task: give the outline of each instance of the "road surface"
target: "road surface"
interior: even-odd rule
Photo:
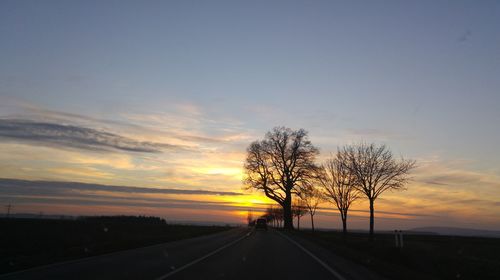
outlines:
[[[358,275],[363,268],[352,268],[353,264],[348,264],[338,258],[331,256],[310,244],[304,243],[291,236],[273,230],[263,231],[240,228],[216,234],[109,254],[36,268],[0,276],[0,279],[141,279],[161,280],[166,279],[299,279],[378,279],[368,271]]]

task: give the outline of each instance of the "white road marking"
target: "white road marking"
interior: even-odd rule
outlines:
[[[158,280],[162,280],[167,278],[191,266],[213,255],[230,246],[236,243],[249,236],[250,236],[251,232],[248,232],[248,233],[241,237],[217,249],[204,256],[201,257],[174,270],[164,275],[157,278],[155,279]]]
[[[285,235],[278,231],[276,231],[277,233],[298,247],[303,251],[310,256],[320,264],[327,270],[332,274],[338,279],[341,280],[346,280],[346,278],[345,278],[332,268],[316,256],[308,250],[298,243],[289,237]]]

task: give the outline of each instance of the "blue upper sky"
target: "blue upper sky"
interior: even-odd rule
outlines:
[[[385,130],[415,138],[423,149],[444,149],[459,156],[469,157],[478,154],[486,158],[499,156],[495,145],[500,139],[498,130],[500,95],[500,4],[495,1],[310,1],[106,1],[2,1],[0,12],[0,95],[19,98],[58,110],[106,115],[124,111],[152,112],[166,110],[171,102],[190,102],[205,107],[214,115],[227,115],[240,119],[251,127],[264,130],[270,125],[248,108],[264,105],[270,110],[276,109],[275,124],[294,126],[298,123],[306,128],[336,131],[344,128]]]
[[[113,126],[112,122],[154,127],[164,131],[180,130],[198,137],[227,137],[240,135],[244,141],[227,142],[235,147],[226,151],[244,151],[246,144],[277,125],[308,129],[313,142],[327,155],[339,145],[359,141],[387,142],[396,153],[426,161],[439,161],[443,165],[491,176],[500,176],[500,21],[500,1],[174,1],[0,1],[0,117],[24,119],[56,112],[61,116],[71,114],[106,121],[107,125],[89,128],[111,128],[112,132],[132,136],[137,132]]]

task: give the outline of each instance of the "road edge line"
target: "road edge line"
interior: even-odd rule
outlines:
[[[247,237],[250,236],[251,232],[249,232],[237,239],[209,253],[182,266],[172,271],[157,278],[154,279],[157,280],[162,280],[167,278],[191,266],[215,254],[232,245],[233,245]]]
[[[315,260],[332,274],[337,278],[340,280],[346,280],[346,278],[345,278],[315,255],[301,245],[297,242],[293,240],[293,239],[278,231],[275,231],[284,238],[291,242],[291,243],[295,245]]]

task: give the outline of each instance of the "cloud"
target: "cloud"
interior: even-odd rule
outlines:
[[[231,197],[244,197],[244,193],[225,191],[214,191],[195,189],[186,190],[182,189],[164,189],[105,185],[55,181],[37,181],[10,179],[0,179],[0,203],[5,204],[9,203],[18,209],[24,209],[32,207],[47,207],[53,211],[60,209],[68,209],[72,207],[80,207],[79,215],[87,214],[97,207],[101,212],[110,207],[119,207],[122,213],[134,208],[151,209],[179,209],[198,210],[200,215],[204,215],[204,210],[241,211],[264,209],[257,205],[251,206],[238,204],[237,200]],[[207,196],[223,196],[227,199],[217,198],[207,198]]]
[[[448,172],[450,173],[445,173],[434,175],[436,174],[432,174],[427,176],[421,182],[433,185],[451,186],[462,185],[469,185],[480,184],[482,179],[480,175],[476,174],[466,173],[467,172],[462,173],[456,172]]]
[[[65,206],[69,205],[105,207],[114,206],[118,206],[126,208],[134,207],[149,208],[165,208],[170,209],[175,208],[179,209],[200,210],[207,210],[205,209],[218,210],[247,211],[251,209],[254,211],[255,207],[234,205],[228,202],[215,202],[199,200],[178,200],[170,199],[156,200],[152,199],[142,200],[131,198],[127,199],[121,198],[109,197],[98,199],[87,197],[59,197],[55,198],[51,197],[17,197],[13,205],[29,204],[36,205],[44,204],[47,205],[56,205]],[[1,197],[0,202],[11,203],[10,201],[4,201]],[[199,213],[203,216],[203,211]],[[81,212],[82,216],[84,211]]]
[[[129,112],[115,115],[110,118],[92,116],[53,110],[17,100],[6,100],[0,97],[3,113],[0,113],[0,118],[20,120],[33,120],[40,123],[52,123],[92,128],[99,131],[109,131],[122,136],[133,137],[138,140],[142,140],[167,143],[184,147],[196,149],[238,143],[245,141],[249,138],[248,129],[242,129],[238,123],[231,119],[214,119],[204,113],[202,109],[192,104],[174,104],[170,106],[169,110],[160,112],[135,113]]]
[[[415,182],[424,185],[429,185],[441,189],[448,189],[468,191],[473,193],[477,190],[487,191],[488,192],[492,191],[497,192],[500,186],[498,175],[491,172],[474,170],[467,166],[466,167],[467,162],[430,162],[422,161],[422,162],[415,172]]]
[[[492,220],[498,222],[499,205],[495,203],[500,193],[500,181],[498,175],[493,171],[472,169],[474,162],[467,160],[444,160],[434,156],[430,158],[420,158],[419,165],[413,175],[414,179],[408,186],[408,191],[389,193],[383,197],[387,200],[381,200],[379,204],[384,208],[393,211],[405,211],[411,208],[415,213],[437,215],[445,218],[444,224],[456,223],[458,224],[471,219],[478,223],[489,224]]]
[[[160,113],[136,114],[126,114],[122,116],[126,119],[128,123],[134,123],[137,127],[141,127],[143,132],[145,133],[168,138],[171,140],[198,146],[200,144],[204,146],[212,146],[222,144],[237,143],[247,141],[250,137],[248,130],[231,123],[231,120],[216,120],[212,119],[208,116],[202,115],[197,115],[193,116],[182,112],[176,113],[166,112]]]
[[[388,211],[376,210],[377,214],[394,215],[400,216],[415,217],[438,217],[438,215],[427,214],[419,213],[399,212],[397,211]],[[327,213],[332,212],[336,214],[338,210],[337,208],[331,207],[319,207],[318,210],[323,213]],[[355,209],[349,209],[350,212],[369,214],[370,212],[369,210]]]
[[[150,153],[159,153],[166,149],[169,150],[184,150],[187,148],[182,146],[162,143],[143,141],[139,141],[112,133],[93,129],[76,125],[69,125],[46,122],[39,122],[30,120],[14,119],[0,119],[0,138],[35,143],[47,146],[59,148],[73,148],[86,150],[103,151],[120,151]]]
[[[47,109],[33,104],[22,101],[9,99],[2,99],[0,96],[0,101],[6,104],[6,109],[10,109],[14,111],[0,116],[3,118],[37,120],[43,122],[55,123],[74,124],[89,127],[95,127],[104,128],[110,126],[124,128],[132,130],[132,129],[141,130],[142,127],[124,120],[115,120],[94,117],[90,116]]]
[[[196,195],[211,196],[223,196],[227,197],[240,196],[245,196],[245,193],[224,191],[165,189],[91,184],[75,182],[47,181],[37,181],[0,178],[0,202],[18,205],[36,205],[40,204],[59,205],[102,206],[144,207],[161,208],[206,209],[246,211],[250,209],[257,211],[263,211],[272,204],[264,203],[255,203],[251,205],[239,205],[236,199],[227,201],[209,200],[200,200]],[[410,218],[427,217],[433,217],[434,215],[415,213],[388,211],[380,211],[376,212],[385,216],[397,215]],[[319,214],[328,216],[336,215],[338,209],[330,207],[319,207]],[[369,211],[358,209],[351,209],[352,216],[364,217]],[[172,197],[167,195],[192,195],[193,199],[186,199],[181,196]]]
[[[143,187],[116,186],[110,185],[93,184],[74,182],[50,181],[36,181],[0,178],[0,193],[5,195],[10,194],[39,195],[57,195],[66,194],[70,192],[87,191],[96,192],[100,191],[120,193],[136,194],[172,194],[195,195],[208,195],[231,196],[236,196],[243,195],[243,193],[223,191],[196,190],[174,189],[147,188]]]
[[[445,183],[432,180],[427,180],[429,181],[421,181],[421,183],[432,185],[447,186],[451,185],[449,183]]]

